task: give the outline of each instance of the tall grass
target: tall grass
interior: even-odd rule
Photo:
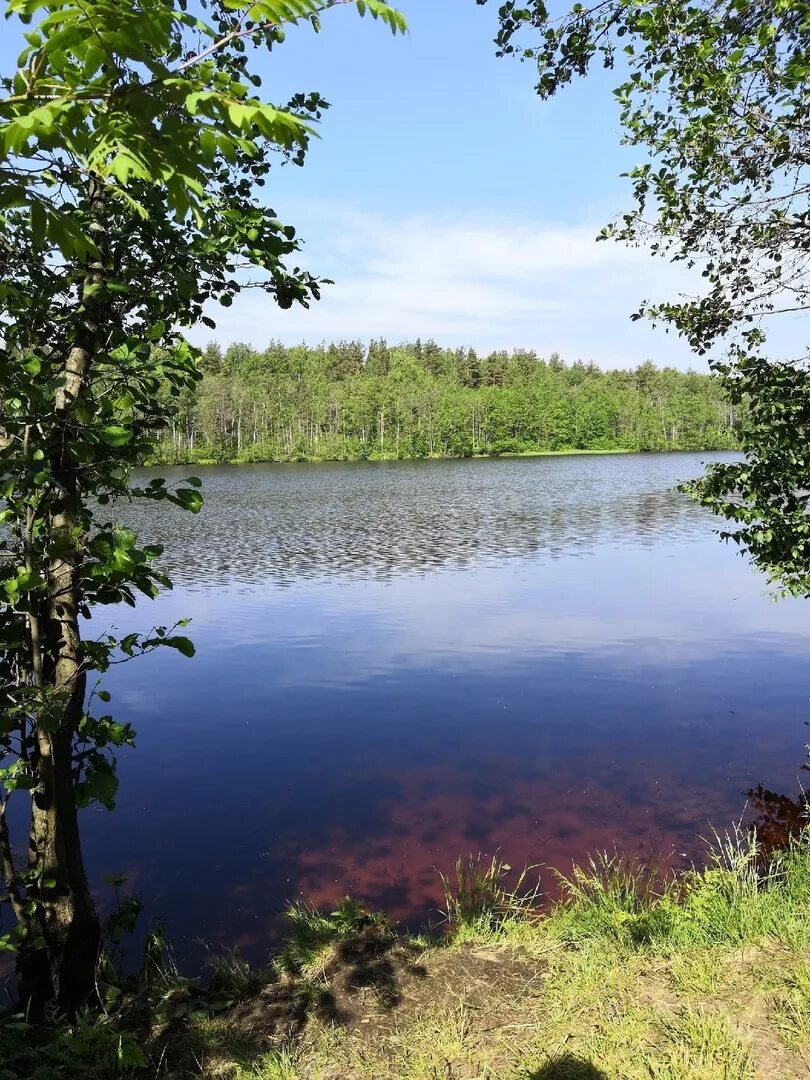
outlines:
[[[509,925],[529,922],[536,913],[540,895],[540,883],[531,888],[525,887],[528,877],[536,867],[527,867],[518,876],[514,884],[508,884],[512,868],[496,853],[487,861],[481,853],[475,855],[471,854],[457,858],[452,875],[439,874],[445,896],[444,921],[456,940],[463,936],[497,935]]]
[[[677,887],[675,877],[659,862],[646,863],[632,857],[621,856],[615,849],[612,855],[602,851],[590,857],[585,866],[575,866],[569,876],[556,872],[562,898],[555,911],[555,929],[563,936],[584,937],[605,935],[633,942],[649,941],[661,931],[661,921],[668,917],[669,903]]]
[[[663,872],[656,864],[645,864],[602,853],[566,877],[560,876],[562,899],[548,921],[548,930],[556,936],[573,940],[604,936],[622,943],[685,947],[692,945],[739,944],[767,935],[810,939],[804,928],[810,895],[810,830],[806,830],[782,852],[765,853],[755,831],[738,823],[722,833],[715,831],[708,840],[704,867],[679,874]]]
[[[308,975],[321,964],[333,946],[340,942],[370,931],[381,935],[390,933],[390,923],[384,913],[370,911],[347,895],[334,912],[326,913],[303,901],[296,901],[289,906],[286,912],[289,929],[287,943],[274,960],[274,968],[279,975]]]

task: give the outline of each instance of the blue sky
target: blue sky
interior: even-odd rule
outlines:
[[[299,89],[317,88],[332,104],[304,169],[278,168],[270,189],[273,206],[306,240],[302,264],[336,280],[312,311],[276,312],[268,301],[251,294],[225,313],[215,312],[220,339],[247,338],[259,344],[274,336],[286,341],[385,336],[391,341],[431,336],[443,344],[490,348],[532,347],[546,355],[557,349],[566,359],[592,359],[604,365],[634,365],[647,357],[684,366],[696,362],[675,338],[629,319],[638,302],[648,295],[666,296],[684,287],[683,274],[643,253],[594,241],[598,230],[624,207],[630,192],[619,174],[636,160],[636,152],[621,147],[617,110],[610,92],[616,77],[600,71],[549,103],[535,96],[533,66],[495,57],[496,2],[480,8],[471,0],[402,0],[411,32],[398,39],[347,7],[329,12],[319,36],[302,27],[290,30],[284,45],[264,63],[267,93],[280,97]]]
[[[594,241],[598,230],[629,204],[631,190],[619,174],[638,160],[638,151],[621,147],[617,108],[610,93],[617,75],[598,71],[547,103],[535,96],[533,66],[495,57],[497,0],[481,8],[472,0],[400,0],[411,27],[407,38],[395,38],[380,24],[360,19],[351,5],[327,13],[319,36],[307,26],[290,28],[285,44],[260,60],[266,96],[281,103],[298,90],[319,90],[332,104],[304,168],[277,167],[266,190],[273,209],[306,241],[300,264],[336,282],[310,310],[281,311],[266,297],[250,292],[228,310],[214,309],[219,341],[248,340],[260,347],[274,338],[290,342],[385,336],[391,342],[429,336],[446,345],[472,345],[479,349],[529,347],[546,356],[556,350],[567,360],[593,360],[603,366],[632,366],[648,358],[657,362],[706,368],[677,337],[629,319],[640,301],[697,291],[699,280],[641,250]],[[0,64],[8,71],[16,51],[8,35],[0,43]],[[212,334],[202,327],[190,336],[202,343]]]

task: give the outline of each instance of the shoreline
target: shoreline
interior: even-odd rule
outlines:
[[[375,456],[363,457],[288,458],[204,457],[195,458],[189,456],[173,458],[165,457],[147,460],[142,467],[154,468],[179,466],[188,467],[232,466],[274,464],[278,465],[371,464],[389,464],[403,462],[470,461],[509,460],[554,457],[642,455],[652,457],[675,454],[704,454],[739,453],[739,449],[732,447],[717,448],[663,449],[632,449],[628,448],[586,449],[573,448],[553,450],[512,451],[500,453],[461,455],[430,455],[418,457]]]
[[[810,1036],[810,826],[780,848],[771,848],[738,825],[717,835],[707,851],[706,868],[660,874],[660,866],[618,854],[595,856],[562,880],[562,898],[547,912],[538,909],[539,896],[527,874],[513,887],[506,884],[507,863],[467,855],[443,878],[446,910],[443,925],[426,934],[405,934],[384,916],[347,897],[331,912],[299,902],[287,908],[287,940],[263,968],[251,968],[235,948],[208,952],[209,982],[181,977],[168,944],[157,935],[138,975],[117,984],[102,979],[107,1005],[98,1016],[35,1026],[12,1014],[5,1047],[10,1078],[59,1075],[69,1080],[192,1080],[473,1080],[642,1080],[643,1076],[695,1080],[803,1077]]]

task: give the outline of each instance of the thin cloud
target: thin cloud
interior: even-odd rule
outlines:
[[[310,310],[279,311],[265,295],[245,293],[229,311],[213,310],[219,341],[248,340],[261,347],[272,339],[290,342],[383,336],[392,341],[434,338],[442,345],[470,345],[482,349],[532,347],[545,356],[557,349],[567,360],[590,359],[604,366],[634,366],[647,358],[684,367],[699,363],[679,339],[630,320],[641,299],[696,291],[700,280],[640,249],[596,241],[599,223],[564,225],[507,218],[451,221],[422,215],[393,217],[329,202],[309,202],[288,213],[307,241],[302,264],[336,282]],[[193,334],[199,342],[209,337],[204,331]]]

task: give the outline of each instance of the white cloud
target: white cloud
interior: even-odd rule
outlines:
[[[301,262],[313,271],[336,280],[312,308],[280,312],[264,294],[245,293],[230,310],[213,310],[219,341],[248,340],[261,347],[274,338],[287,342],[385,336],[391,341],[433,338],[445,345],[472,345],[479,349],[531,347],[546,355],[557,349],[568,361],[580,358],[606,365],[632,366],[647,358],[683,366],[703,366],[678,339],[629,318],[642,299],[669,297],[697,287],[695,278],[641,250],[595,241],[600,222],[566,225],[488,216],[479,220],[386,215],[326,201],[301,203],[287,213],[307,242]],[[195,331],[195,341],[207,340],[206,331]]]

